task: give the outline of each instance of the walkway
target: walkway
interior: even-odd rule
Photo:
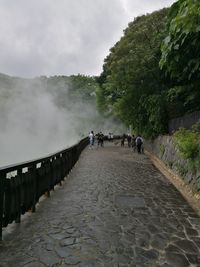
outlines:
[[[104,148],[94,149],[86,148],[75,167],[66,180],[64,184],[52,193],[50,198],[40,202],[36,213],[28,215],[23,219],[21,224],[13,225],[10,233],[4,234],[4,240],[0,245],[0,267],[42,267],[49,266],[54,267],[58,266],[95,267],[135,267],[152,266],[173,267],[200,266],[200,219],[175,188],[161,173],[157,171],[146,156],[134,153],[126,147],[122,148],[115,145],[106,144]]]

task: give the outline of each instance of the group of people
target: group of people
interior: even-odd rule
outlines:
[[[121,146],[124,146],[125,142],[125,140],[127,140],[128,146],[128,147],[132,147],[135,152],[137,150],[138,153],[143,153],[144,151],[143,142],[144,144],[143,137],[142,139],[141,135],[137,135],[136,138],[133,134],[132,136],[129,134],[123,134],[121,141]]]
[[[142,153],[144,152],[144,148],[143,143],[144,143],[143,139],[140,134],[136,136],[128,134],[123,134],[121,140],[121,146],[124,146],[125,144],[125,142],[127,139],[128,147],[133,148],[134,152],[137,150],[138,153]],[[93,148],[95,143],[95,138],[97,141],[97,145],[103,147],[104,145],[105,136],[104,135],[102,132],[100,132],[95,135],[93,130],[89,134],[89,138],[90,148]],[[108,138],[105,139],[111,141],[113,140],[113,134],[109,133]]]
[[[104,143],[104,134],[101,132],[100,132],[95,135],[94,132],[95,131],[91,131],[89,134],[89,136],[90,148],[94,147],[95,139],[97,139],[97,143],[99,147],[100,146],[103,147]]]

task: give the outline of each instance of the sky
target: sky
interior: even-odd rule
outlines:
[[[57,1],[53,0],[0,0],[0,73],[21,77],[31,78],[43,75],[47,76],[62,75],[68,75],[81,73],[87,75],[99,75],[101,72],[104,58],[109,54],[109,50],[120,38],[123,34],[123,31],[136,16],[152,12],[171,5],[176,0],[61,0]]]

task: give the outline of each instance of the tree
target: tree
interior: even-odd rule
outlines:
[[[161,92],[166,90],[166,87],[162,81],[162,74],[159,68],[159,62],[161,54],[160,50],[160,46],[164,36],[164,31],[166,24],[167,9],[163,9],[144,16],[137,17],[133,22],[129,23],[128,27],[124,32],[124,36],[116,43],[114,47],[110,49],[110,53],[104,61],[103,72],[100,77],[100,88],[97,95],[99,101],[99,105],[105,109],[106,107],[108,112],[113,113],[120,117],[126,125],[133,125],[133,128],[141,133],[148,135],[158,133],[163,126],[157,125],[155,121],[149,120],[149,116],[160,123],[165,124],[166,116],[162,117],[165,112],[160,112],[161,118],[153,115],[155,111],[152,107],[155,103],[154,99],[158,99]],[[161,107],[159,106],[158,110],[165,109],[165,104]],[[158,105],[162,103],[159,101]]]
[[[168,33],[167,37],[164,40],[162,46],[162,56],[160,62],[160,66],[172,80],[183,84],[187,84],[200,79],[200,1],[196,0],[179,0],[171,7],[170,12],[168,19],[168,25],[167,29]]]

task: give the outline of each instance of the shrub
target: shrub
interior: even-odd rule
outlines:
[[[199,132],[200,134],[200,120],[199,120],[192,126],[192,130],[196,132]]]
[[[175,142],[177,145],[178,149],[185,160],[186,159],[193,160],[198,157],[199,157],[200,151],[200,134],[197,132],[189,130],[183,129],[179,129],[181,130],[176,131],[174,135]]]

